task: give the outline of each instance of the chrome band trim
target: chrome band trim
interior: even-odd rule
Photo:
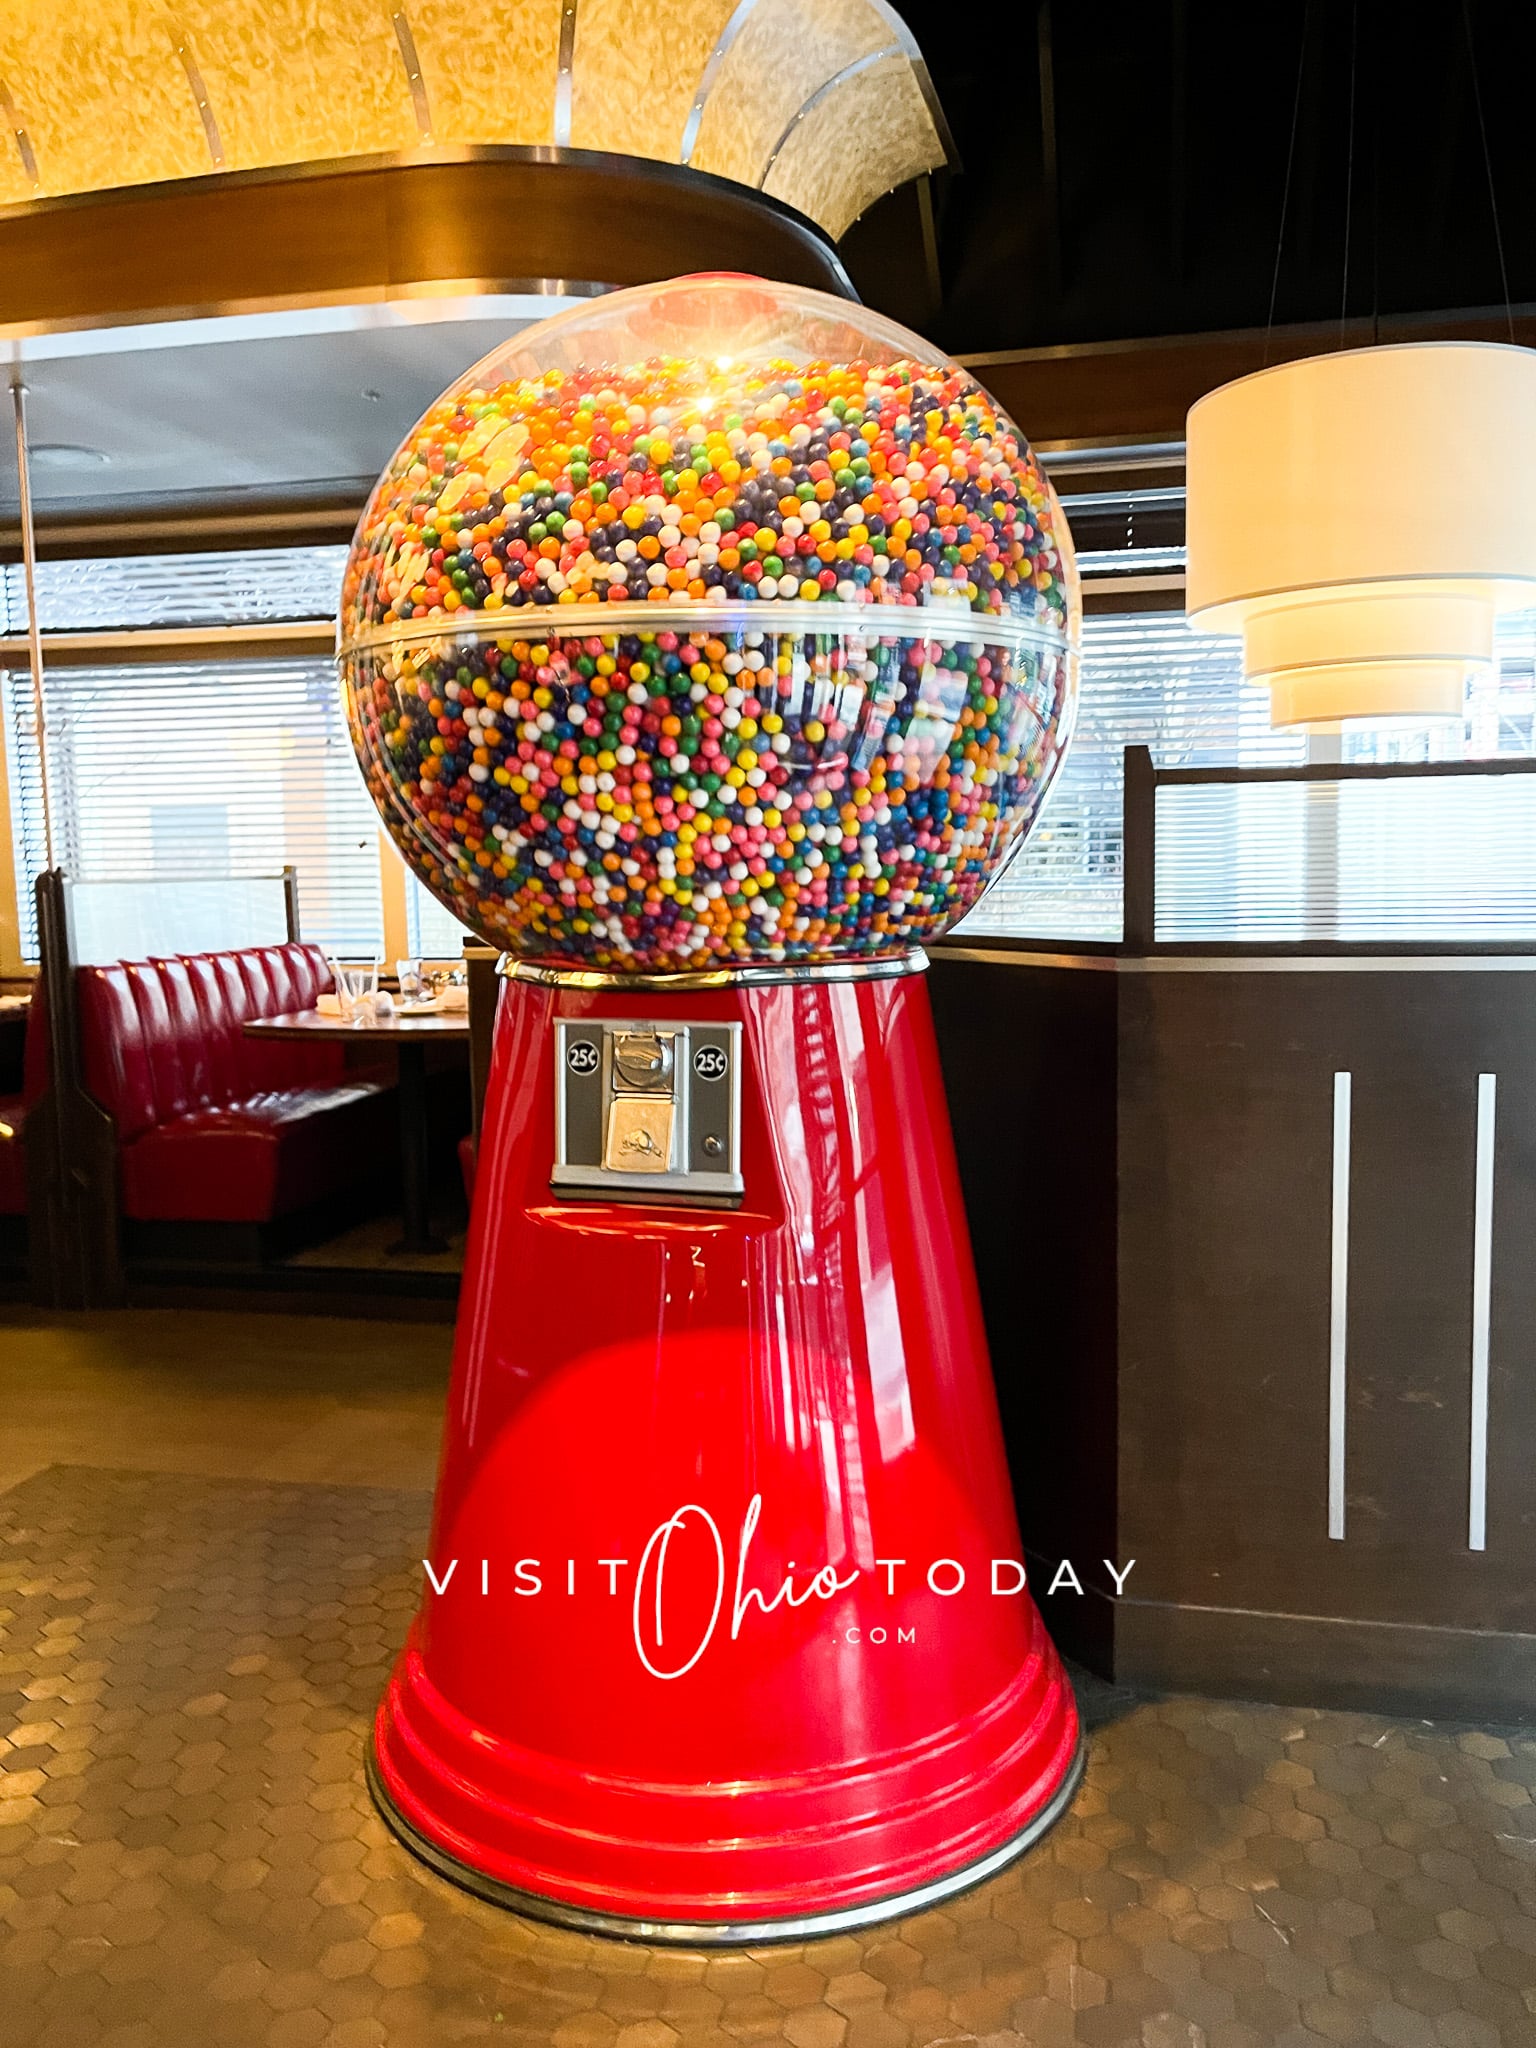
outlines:
[[[763,189],[780,155],[800,123],[837,89],[877,63],[902,56],[903,52],[899,44],[890,44],[849,63],[823,82],[800,106],[783,129],[767,158],[756,182],[758,191]]]
[[[558,61],[553,120],[553,140],[556,148],[569,148],[572,128],[573,71],[576,28],[577,0],[563,0],[559,32]]]
[[[707,104],[720,70],[759,0],[739,0],[724,26],[701,73],[695,95],[680,141],[678,162],[685,167],[691,163]]]
[[[944,944],[937,957],[942,960],[957,959],[985,964],[1081,969],[1114,973],[1123,964],[1112,954],[1079,954],[1068,951],[1020,950],[988,945],[979,941],[974,944]]]
[[[1065,630],[1006,615],[917,606],[772,599],[755,602],[650,604],[644,601],[523,607],[492,613],[469,610],[373,627],[337,644],[338,658],[383,647],[414,645],[418,642],[561,638],[667,630],[707,633],[744,631],[771,634],[863,635],[868,638],[928,639],[1073,652],[1076,646]]]
[[[36,553],[33,499],[30,480],[30,446],[27,418],[27,387],[16,367],[11,376],[18,489],[18,505],[23,562],[27,620],[28,667],[32,689],[33,742],[36,752],[46,861],[50,870],[55,866],[55,848],[49,774],[49,722],[43,642],[36,592]]]
[[[1536,972],[1536,954],[1432,954],[1301,956],[1239,955],[1158,957],[1078,954],[988,945],[979,938],[975,943],[944,945],[940,957],[983,960],[1003,964],[1134,974],[1310,972],[1346,974],[1365,972]]]
[[[225,168],[226,160],[218,126],[195,55],[185,31],[179,22],[168,23],[174,49],[181,63],[201,121],[211,161],[216,172]]]
[[[1141,957],[1117,961],[1119,970],[1130,973],[1318,972],[1322,973],[1536,971],[1536,955],[1452,955],[1427,953],[1395,955],[1215,956],[1188,956],[1173,958]]]
[[[1328,1444],[1328,1537],[1339,1542],[1345,1539],[1347,1382],[1348,1279],[1352,1074],[1346,1070],[1334,1074],[1331,1227]]]
[[[815,963],[749,963],[712,969],[640,972],[625,972],[562,968],[503,953],[495,971],[506,979],[550,987],[616,992],[641,990],[674,993],[803,982],[849,982],[898,978],[927,971],[928,956],[918,948],[886,958]]]
[[[430,143],[433,139],[430,103],[413,35],[405,8],[399,7],[392,11],[392,22],[412,100],[417,126],[424,142]]]
[[[439,164],[518,162],[573,166],[612,173],[617,160],[628,179],[655,179],[679,189],[693,189],[704,195],[715,189],[739,199],[745,188],[736,180],[682,166],[667,158],[615,156],[612,152],[582,148],[559,148],[552,144],[456,143],[441,145]],[[284,183],[377,170],[422,168],[415,150],[392,150],[256,167],[221,175],[241,185]],[[140,201],[147,192],[203,189],[210,173],[197,173],[152,184],[101,188],[39,200],[14,201],[0,206],[0,222],[44,208],[53,214]],[[836,262],[835,243],[811,218],[787,202],[760,193],[758,203],[768,206],[783,223],[793,226],[826,257]],[[882,325],[910,339],[910,330],[871,314],[871,334],[878,334]],[[846,295],[850,304],[861,304],[849,280]]]
[[[1081,1739],[1058,1790],[1019,1832],[993,1851],[947,1875],[894,1896],[848,1908],[790,1918],[717,1923],[652,1920],[599,1912],[519,1889],[473,1870],[427,1839],[399,1812],[383,1783],[370,1734],[364,1758],[368,1789],[381,1816],[404,1846],[443,1877],[484,1900],[533,1918],[580,1931],[653,1944],[705,1947],[784,1942],[854,1930],[914,1913],[982,1884],[1034,1846],[1066,1814],[1082,1782],[1087,1760],[1086,1743]]]
[[[366,301],[356,289],[157,308],[152,311],[9,324],[0,319],[0,345],[11,344],[10,354],[33,360],[111,353],[212,340],[260,338],[201,330],[228,322],[261,319],[285,324],[293,317],[325,323],[327,315],[361,314],[350,325],[360,327],[398,324],[388,317],[374,318],[381,307],[448,300],[461,303],[477,297],[495,298],[522,295],[575,299],[599,298],[617,288],[610,281],[509,276],[419,279],[391,288],[391,299]],[[401,168],[424,167],[421,151],[401,159]],[[373,480],[356,479],[357,502],[364,502]],[[433,144],[433,162],[452,159],[441,145]],[[348,527],[355,527],[355,504],[349,508]],[[467,313],[454,317],[477,318],[479,314]],[[124,188],[148,192],[152,187]],[[184,326],[184,335],[169,332]]]
[[[34,149],[8,85],[4,79],[0,79],[0,113],[11,130],[16,144],[24,173],[34,190],[39,190],[41,182]]]
[[[1488,1424],[1497,1075],[1483,1072],[1478,1077],[1475,1152],[1471,1354],[1468,1550],[1483,1551],[1486,1547]]]

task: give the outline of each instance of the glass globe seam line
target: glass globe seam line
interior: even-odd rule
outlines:
[[[769,600],[753,604],[606,604],[595,606],[520,607],[492,615],[480,611],[375,626],[338,642],[336,660],[385,648],[451,640],[515,639],[571,639],[650,630],[719,632],[754,631],[792,635],[862,635],[873,638],[946,639],[1068,652],[1078,644],[1063,630],[997,614],[940,612],[931,606],[848,605]]]

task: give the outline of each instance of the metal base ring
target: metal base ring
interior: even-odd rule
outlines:
[[[927,971],[928,959],[920,947],[910,946],[896,953],[823,962],[739,963],[704,969],[683,969],[637,972],[561,967],[535,959],[503,953],[495,971],[506,979],[545,986],[609,992],[660,991],[670,995],[687,992],[794,983],[845,982],[899,978]]]
[[[655,1920],[588,1909],[512,1886],[474,1870],[422,1835],[398,1810],[381,1779],[371,1733],[364,1760],[369,1790],[382,1817],[406,1848],[444,1877],[481,1899],[529,1917],[579,1931],[645,1943],[699,1947],[758,1945],[850,1932],[920,1911],[985,1882],[1031,1848],[1065,1815],[1079,1787],[1086,1765],[1086,1743],[1081,1739],[1058,1789],[1025,1827],[996,1849],[942,1877],[890,1897],[826,1912],[740,1922],[696,1922]]]

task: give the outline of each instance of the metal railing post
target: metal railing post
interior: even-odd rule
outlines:
[[[1129,948],[1143,952],[1154,946],[1156,933],[1156,797],[1157,773],[1149,747],[1134,744],[1124,749],[1123,826],[1123,942]]]

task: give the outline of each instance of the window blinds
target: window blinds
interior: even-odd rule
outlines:
[[[331,663],[310,657],[48,670],[56,847],[61,861],[79,876],[156,876],[169,885],[195,872],[269,873],[288,861],[298,866],[304,934],[341,949],[369,951],[383,942],[376,817],[353,762]],[[1490,798],[1493,782],[1409,784],[1401,795],[1363,784],[1331,801],[1316,792],[1169,790],[1159,796],[1159,937],[1408,935],[1419,902],[1426,936],[1453,918],[1468,937],[1484,932],[1464,915],[1470,891],[1501,934],[1523,931],[1524,781],[1516,777]],[[1092,614],[1085,623],[1077,733],[1035,833],[962,928],[964,935],[1113,940],[1122,934],[1122,754],[1126,744],[1147,744],[1159,766],[1291,766],[1308,758],[1305,737],[1269,731],[1267,694],[1242,683],[1238,642],[1192,635],[1179,613]],[[38,594],[45,631],[129,631],[141,627],[220,626],[333,617],[346,549],[335,546],[41,563]],[[1501,621],[1498,674],[1471,692],[1465,729],[1353,735],[1332,743],[1346,760],[1451,758],[1534,752],[1536,614]],[[16,672],[2,682],[23,951],[36,955],[31,884],[44,859],[29,678]],[[458,957],[465,928],[408,879],[407,944],[421,957]],[[25,631],[22,569],[0,568],[0,610],[8,635]],[[1461,864],[1438,856],[1448,833],[1468,852]],[[1147,568],[1147,550],[1123,550],[1128,565]]]
[[[994,935],[1115,941],[1122,936],[1122,749],[1147,744],[1158,767],[1297,766],[1309,757],[1306,735],[1270,731],[1267,692],[1243,683],[1239,641],[1193,634],[1177,613],[1096,614],[1085,620],[1076,734],[1034,834],[958,931],[968,938]],[[1326,841],[1314,830],[1306,911],[1296,876],[1303,825],[1325,808],[1293,787],[1263,791],[1164,790],[1158,797],[1158,938],[1361,936],[1378,927],[1399,936],[1436,935],[1451,914],[1425,851],[1444,831],[1486,817],[1482,863],[1456,870],[1459,886],[1487,893],[1500,819],[1516,832],[1523,796],[1505,792],[1481,815],[1476,795],[1495,786],[1492,779],[1467,783],[1467,795],[1447,796],[1445,782],[1412,782],[1391,798],[1352,792],[1337,814],[1349,823],[1337,844],[1351,870],[1325,880]],[[1470,691],[1466,726],[1354,732],[1313,743],[1313,757],[1372,761],[1453,759],[1536,752],[1533,724],[1536,614],[1521,612],[1500,621],[1497,673]],[[1422,935],[1414,927],[1414,874],[1425,906]],[[1379,844],[1380,861],[1371,869],[1354,845]]]
[[[428,960],[457,960],[461,958],[465,941],[473,936],[469,929],[440,904],[412,874],[407,875],[407,932],[411,957]]]
[[[1392,780],[1164,787],[1156,793],[1156,939],[1161,942],[1254,942],[1435,940],[1464,942],[1536,939],[1536,777],[1536,773]]]
[[[1121,935],[1123,749],[1130,744],[1148,744],[1160,766],[1283,765],[1305,757],[1302,740],[1269,733],[1267,694],[1242,683],[1239,642],[1193,635],[1179,613],[1094,615],[1085,620],[1076,732],[1034,834],[959,930],[967,937],[991,934],[1117,940]]]
[[[270,874],[289,862],[297,868],[303,936],[331,947],[369,952],[382,945],[382,907],[376,815],[353,759],[332,664],[322,658],[54,669],[47,674],[47,711],[55,858],[75,877],[147,877],[161,884],[166,899],[160,927],[174,916],[176,885],[210,874]],[[37,957],[32,885],[46,860],[30,678],[14,670],[4,676],[4,705],[23,956]],[[190,933],[186,945],[239,943],[238,932]]]
[[[331,621],[336,615],[347,548],[339,545],[232,551],[218,553],[43,561],[36,566],[39,622],[44,632],[216,626],[303,620]],[[0,625],[7,636],[23,636],[27,630],[24,568],[17,562],[0,567]]]

